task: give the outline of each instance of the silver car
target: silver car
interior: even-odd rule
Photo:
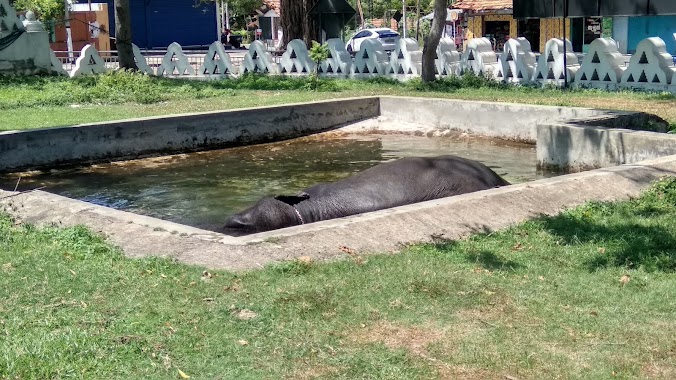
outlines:
[[[385,51],[391,51],[395,49],[400,36],[398,32],[388,28],[370,28],[359,31],[351,38],[350,38],[346,44],[346,48],[348,52],[353,53],[359,51],[362,42],[367,39],[378,39],[382,44]]]

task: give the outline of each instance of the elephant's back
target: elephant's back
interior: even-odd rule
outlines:
[[[304,190],[315,198],[340,198],[340,202],[353,202],[356,198],[363,203],[380,204],[390,207],[394,204],[400,205],[508,185],[510,184],[484,164],[457,156],[448,155],[433,157],[409,157],[383,163],[344,179],[333,183],[317,185]]]

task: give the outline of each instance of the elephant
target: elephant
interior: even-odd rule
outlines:
[[[509,183],[482,163],[468,159],[450,155],[432,157],[407,157],[379,164],[364,171],[335,182],[315,185],[306,189],[295,195],[282,195],[262,198],[257,203],[245,210],[228,217],[222,230],[225,234],[238,236],[316,222],[400,206],[435,199],[509,185]]]

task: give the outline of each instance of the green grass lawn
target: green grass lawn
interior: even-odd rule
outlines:
[[[358,252],[330,264],[299,260],[244,273],[211,272],[162,259],[128,259],[84,228],[40,228],[18,224],[2,213],[0,224],[0,379],[46,379],[69,378],[96,379],[124,378],[259,379],[636,379],[676,379],[676,177],[659,182],[638,199],[616,203],[591,203],[553,217],[543,217],[497,233],[476,235],[466,240],[409,247],[400,253],[362,256]]]
[[[581,379],[676,379],[676,182],[673,177],[654,186],[639,199],[617,203],[592,203],[554,217],[540,218],[498,233],[476,235],[466,240],[408,247],[400,253],[362,256],[358,251],[334,263],[288,262],[245,273],[212,272],[163,259],[130,259],[85,228],[40,228],[16,223],[0,209],[0,379],[122,378],[261,379]],[[416,80],[403,84],[387,80],[355,81],[320,81],[318,92],[310,79],[247,77],[238,80],[210,81],[171,80],[120,73],[80,78],[0,77],[0,130],[17,130],[129,118],[371,95],[402,95],[647,111],[662,117],[676,127],[676,97],[666,94],[506,87],[474,77],[446,80],[427,86]]]
[[[676,129],[676,96],[666,93],[613,92],[593,90],[565,90],[550,88],[517,87],[470,76],[448,79],[427,85],[415,80],[403,83],[385,79],[361,80],[319,80],[318,91],[309,90],[315,86],[310,78],[271,77],[250,75],[236,80],[201,81],[182,79],[173,80],[132,74],[123,72],[76,78],[44,77],[0,77],[0,131],[62,126],[129,118],[271,105],[358,96],[389,95],[432,97],[487,101],[496,101],[548,105],[589,107],[594,108],[643,111],[655,114],[665,119]]]

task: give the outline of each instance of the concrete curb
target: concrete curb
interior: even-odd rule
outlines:
[[[365,214],[237,238],[90,204],[39,191],[0,200],[0,205],[20,220],[41,225],[52,224],[60,226],[85,225],[102,234],[131,257],[157,256],[174,258],[181,262],[210,268],[237,271],[258,268],[274,262],[308,256],[316,260],[330,260],[346,256],[340,248],[346,246],[360,253],[396,251],[411,243],[429,242],[441,239],[459,239],[473,233],[491,231],[507,227],[539,215],[552,215],[590,200],[608,201],[626,199],[637,196],[654,180],[667,175],[676,175],[676,155],[634,164],[596,170],[436,200]],[[7,192],[0,192],[0,198],[11,194]]]

